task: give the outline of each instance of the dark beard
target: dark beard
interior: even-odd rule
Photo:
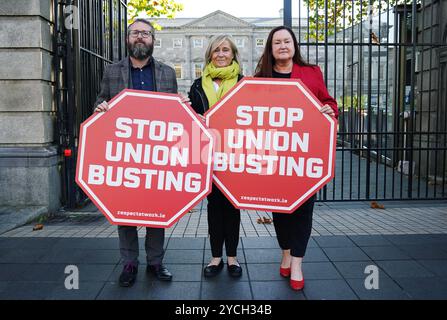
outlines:
[[[138,60],[143,60],[151,56],[152,56],[153,50],[153,44],[145,45],[146,44],[139,42],[137,42],[133,44],[128,43],[128,49],[130,56]]]

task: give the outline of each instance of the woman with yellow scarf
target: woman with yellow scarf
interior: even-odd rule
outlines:
[[[217,103],[242,77],[238,60],[238,50],[236,46],[229,36],[223,35],[212,38],[206,51],[205,57],[206,65],[204,69],[202,77],[195,80],[191,87],[189,94],[189,98],[192,106],[198,114],[203,114]],[[226,254],[227,258],[227,267],[230,275],[234,277],[240,277],[242,274],[242,269],[237,260],[237,248],[239,240],[240,216],[240,210],[236,209],[217,187],[213,184],[212,192],[208,196],[208,224],[212,258],[209,264],[204,268],[204,277],[211,277],[215,276],[222,270],[224,265],[222,257],[223,251],[223,244],[225,243]]]

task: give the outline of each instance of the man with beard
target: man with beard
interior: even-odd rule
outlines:
[[[107,102],[125,88],[172,93],[177,93],[177,84],[175,72],[172,68],[156,60],[152,56],[155,40],[153,27],[150,22],[144,19],[137,19],[129,26],[126,40],[129,56],[116,63],[106,66],[101,85],[101,89],[94,107],[94,112],[106,112],[109,108]],[[132,226],[118,226],[120,253],[124,267],[119,279],[120,286],[129,287],[134,284],[138,270],[138,262],[139,249],[137,228]],[[162,263],[164,255],[164,248],[165,228],[146,228],[145,246],[147,257],[147,272],[153,274],[160,280],[168,281],[172,280],[172,275]],[[182,101],[190,101],[186,97]]]

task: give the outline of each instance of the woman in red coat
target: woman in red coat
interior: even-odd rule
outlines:
[[[298,78],[307,86],[320,101],[323,105],[320,111],[333,117],[338,117],[337,103],[329,94],[325,85],[321,71],[318,66],[309,64],[302,59],[297,42],[296,37],[290,28],[284,26],[280,26],[273,29],[268,36],[266,45],[255,72],[255,77],[284,78]],[[312,219],[315,196],[313,196],[291,214],[277,213],[273,212],[273,221],[279,245],[282,250],[282,258],[280,268],[280,274],[284,277],[290,277],[290,285],[293,290],[301,290],[304,286],[304,279],[302,269],[302,262],[312,230]]]

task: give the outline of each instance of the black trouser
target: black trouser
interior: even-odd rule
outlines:
[[[208,228],[210,239],[210,243],[213,257],[222,257],[223,245],[225,242],[226,255],[232,257],[237,255],[237,248],[239,240],[240,218],[240,210],[235,208],[220,190],[213,184],[212,191],[208,196]]]
[[[273,213],[273,221],[279,245],[282,250],[291,250],[291,255],[295,257],[304,257],[312,229],[312,223],[313,209],[315,200],[315,196],[313,196],[291,214],[279,213]]]
[[[129,226],[118,226],[119,239],[120,251],[123,264],[124,265],[131,263],[138,266],[139,246],[137,227]],[[161,264],[165,253],[164,248],[165,232],[165,228],[154,228],[146,227],[146,237],[145,241],[146,257],[148,265],[156,265]]]

